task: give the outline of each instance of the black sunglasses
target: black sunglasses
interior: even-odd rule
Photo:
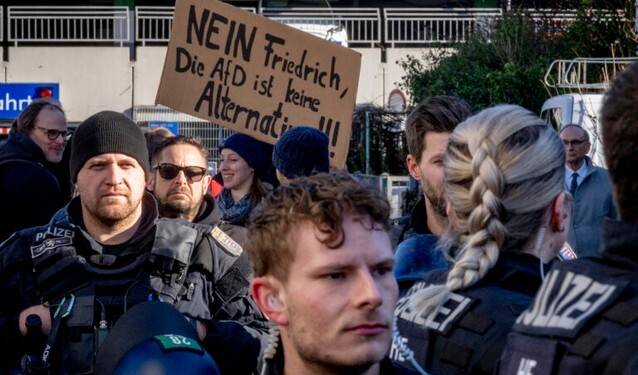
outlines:
[[[67,131],[61,131],[54,129],[50,129],[34,125],[34,128],[45,131],[46,135],[49,140],[55,140],[60,136],[64,139],[62,140],[68,141],[70,137],[70,133]]]
[[[208,171],[204,168],[195,166],[191,166],[181,167],[173,164],[167,163],[161,163],[153,168],[158,170],[159,174],[163,179],[170,180],[174,179],[178,175],[180,171],[183,171],[185,176],[189,182],[199,182],[204,176]]]

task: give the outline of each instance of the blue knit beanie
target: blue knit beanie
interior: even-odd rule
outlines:
[[[281,136],[275,145],[272,157],[273,164],[281,174],[287,178],[293,178],[303,176],[308,176],[315,172],[329,172],[329,150],[328,146],[329,142],[328,136],[323,132],[315,128],[304,126],[299,126],[287,130]]]
[[[225,148],[231,149],[242,157],[246,161],[249,166],[255,170],[255,173],[262,181],[267,180],[267,175],[271,165],[271,157],[273,146],[264,142],[258,140],[248,135],[241,133],[235,133],[230,136],[220,145],[219,150],[220,153]]]

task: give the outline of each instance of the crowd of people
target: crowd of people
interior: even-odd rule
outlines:
[[[616,78],[604,102],[601,127],[609,171],[594,165],[588,157],[589,133],[574,123],[555,131],[535,114],[519,106],[501,104],[477,112],[458,96],[431,96],[418,105],[406,120],[407,169],[424,191],[406,227],[392,228],[388,200],[347,172],[330,167],[328,136],[318,129],[301,125],[287,129],[273,147],[241,132],[231,135],[219,146],[220,172],[216,179],[208,173],[209,152],[199,139],[160,130],[145,130],[123,114],[104,110],[84,120],[70,138],[64,112],[58,101],[36,99],[19,116],[7,140],[0,143],[0,191],[7,200],[0,230],[0,374],[273,374],[638,374],[638,244],[638,178],[633,172],[638,134],[638,64],[634,64]],[[60,172],[66,146],[69,160],[67,173]]]

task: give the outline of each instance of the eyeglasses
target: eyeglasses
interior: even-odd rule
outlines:
[[[185,176],[190,183],[195,182],[199,182],[204,176],[208,171],[204,168],[195,166],[191,166],[181,167],[173,164],[167,163],[162,163],[154,167],[154,169],[158,170],[159,174],[163,179],[170,180],[176,178],[180,171],[183,171]]]
[[[42,130],[46,133],[48,139],[51,140],[55,140],[60,136],[66,141],[69,139],[71,134],[67,131],[61,131],[54,129],[50,129],[34,125],[34,129],[35,128]]]
[[[570,141],[566,140],[563,140],[563,144],[567,147],[571,146],[570,145],[575,147],[578,146],[588,141],[586,140],[574,140]]]

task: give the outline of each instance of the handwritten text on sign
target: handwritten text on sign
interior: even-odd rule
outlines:
[[[358,53],[306,33],[214,0],[201,1],[189,0],[178,0],[171,36],[157,98],[158,103],[250,135],[273,145],[288,127],[299,125],[314,126],[325,132],[330,138],[331,164],[340,167],[345,164],[351,131],[352,113],[355,103],[361,58]]]

